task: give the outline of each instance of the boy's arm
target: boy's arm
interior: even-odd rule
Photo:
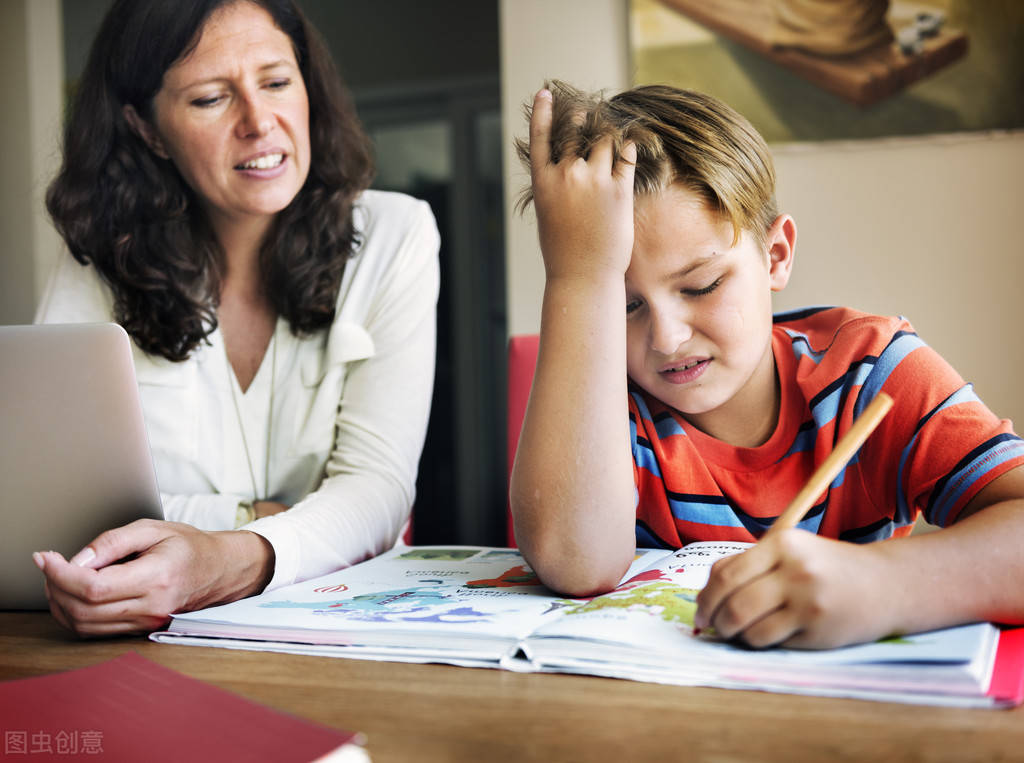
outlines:
[[[713,626],[721,636],[743,640],[753,646],[831,647],[877,639],[891,634],[910,633],[974,621],[1024,623],[1024,483],[1024,466],[1017,467],[993,480],[966,506],[958,523],[940,531],[864,545],[844,543],[797,530],[778,534],[743,554],[725,559],[714,567],[708,584],[698,597],[697,627]]]
[[[546,275],[537,366],[511,478],[511,502],[517,540],[527,560],[546,585],[565,594],[584,595],[613,587],[627,568],[634,553],[634,492],[627,409],[624,275],[629,263],[633,240],[633,146],[624,149],[625,162],[613,163],[610,137],[597,144],[586,158],[564,157],[557,163],[550,163],[549,141],[552,107],[550,92],[542,91],[535,97],[530,126],[531,177]]]

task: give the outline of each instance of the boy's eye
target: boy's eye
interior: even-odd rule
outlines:
[[[640,300],[634,300],[628,300],[626,304],[626,311],[627,315],[632,313],[639,309],[641,304]]]
[[[685,296],[696,297],[707,295],[715,291],[721,283],[723,279],[720,277],[707,286],[702,288],[694,289],[683,289],[682,292]]]

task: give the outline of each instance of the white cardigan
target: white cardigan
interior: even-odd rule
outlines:
[[[407,519],[414,497],[416,474],[428,420],[434,373],[439,234],[428,204],[399,194],[367,191],[358,199],[353,217],[362,243],[345,267],[333,326],[311,337],[299,340],[279,318],[273,340],[251,385],[243,396],[228,363],[219,329],[184,362],[174,363],[133,348],[138,382],[166,518],[210,530],[233,529],[239,500],[265,497],[293,507],[289,511],[245,525],[270,541],[276,554],[275,572],[267,590],[320,575],[376,555],[393,544]],[[37,323],[113,321],[111,293],[91,267],[80,267],[68,253],[63,254],[36,316]],[[255,497],[245,447],[247,443],[257,486]],[[274,380],[273,411],[269,418],[271,376]],[[267,474],[268,420],[271,449]],[[240,409],[236,413],[231,384]]]

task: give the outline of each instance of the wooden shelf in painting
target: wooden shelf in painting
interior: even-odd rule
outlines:
[[[914,83],[964,56],[968,47],[967,35],[957,30],[942,29],[936,36],[923,40],[920,52],[910,55],[902,53],[896,42],[882,44],[854,55],[835,57],[816,55],[792,48],[776,47],[765,41],[762,32],[772,24],[770,4],[745,0],[661,0],[662,4],[677,11],[723,36],[737,42],[795,73],[825,90],[861,107],[869,106],[897,93]]]

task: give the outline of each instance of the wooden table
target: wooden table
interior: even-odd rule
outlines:
[[[83,642],[66,633],[45,613],[0,612],[0,680],[33,676],[94,664],[133,650],[155,662],[275,708],[334,727],[364,732],[373,762],[548,761],[728,761],[995,761],[1024,760],[1024,710],[960,710],[710,689],[674,687],[592,677],[517,674],[505,671],[302,656],[156,644],[140,637]]]

